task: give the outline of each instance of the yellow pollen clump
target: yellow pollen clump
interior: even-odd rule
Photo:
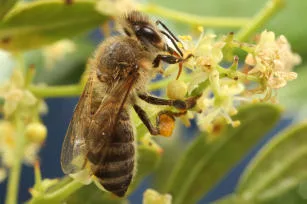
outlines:
[[[175,122],[173,118],[166,114],[161,114],[159,117],[159,125],[160,135],[164,136],[165,137],[169,137],[171,136],[173,131],[175,127]]]

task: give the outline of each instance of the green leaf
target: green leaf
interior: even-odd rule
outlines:
[[[241,200],[240,199],[239,197],[234,194],[229,194],[231,195],[227,195],[213,202],[215,204],[247,204],[247,203]]]
[[[306,104],[307,97],[306,93],[307,87],[306,79],[307,75],[307,67],[306,65],[294,70],[296,71],[298,75],[297,79],[294,80],[287,83],[287,86],[284,87],[279,90],[278,91],[278,99],[281,104],[286,107],[286,110],[295,111],[297,114],[294,116],[299,117],[306,118],[307,107]]]
[[[17,0],[1,0],[0,3],[0,20],[9,12],[12,7],[16,4]]]
[[[232,168],[243,158],[246,154],[276,123],[280,117],[280,109],[275,106],[267,104],[254,104],[243,107],[235,118],[241,120],[241,125],[236,128],[229,127],[218,136],[215,142],[206,143],[204,134],[196,138],[176,166],[169,181],[169,184],[166,190],[173,195],[174,204],[189,203],[195,203],[206,193]]]
[[[13,69],[15,65],[14,61],[11,55],[8,53],[0,50],[0,66],[1,64],[0,73],[0,85],[10,79],[10,77],[12,73]]]
[[[158,142],[162,149],[163,149],[163,153],[159,165],[153,174],[152,183],[151,187],[159,192],[166,192],[165,190],[166,186],[166,182],[169,178],[170,174],[174,168],[177,162],[180,158],[184,151],[187,147],[186,143],[187,142],[182,139],[184,131],[182,126],[176,125],[176,128],[171,138],[159,138]],[[189,134],[189,136],[193,137],[193,135]]]
[[[138,150],[137,169],[135,177],[129,189],[129,192],[131,192],[137,188],[137,187],[145,177],[149,175],[150,173],[154,171],[158,164],[160,160],[161,154],[151,147],[150,146],[140,145],[138,148]]]
[[[34,64],[37,71],[35,76],[34,83],[44,83],[50,85],[56,85],[75,84],[80,81],[80,77],[86,68],[86,64],[88,59],[94,51],[95,46],[87,40],[83,39],[80,39],[73,41],[75,44],[75,51],[70,52],[70,53],[59,56],[60,58],[52,62],[51,67],[46,67],[46,58],[43,58],[43,53],[47,52],[47,50],[37,51],[32,51],[27,53],[26,62],[28,64],[27,67],[30,67],[30,64]]]
[[[270,142],[266,144],[248,166],[239,182],[236,192],[241,197],[246,200],[264,201],[281,196],[286,192],[296,186],[302,181],[307,178],[306,164],[307,162],[307,123],[304,123],[291,128],[273,138]]]
[[[307,192],[307,180],[303,180],[305,181],[302,181],[292,188],[289,188],[288,191],[286,191],[280,194],[276,197],[273,197],[270,199],[262,201],[261,204],[279,204],[283,203],[290,204],[305,204],[306,202],[307,196],[306,198]]]
[[[43,1],[36,1],[29,3],[21,4],[15,7],[6,17],[4,21],[0,23],[0,48],[12,51],[18,51],[28,49],[37,48],[60,39],[75,36],[101,24],[107,19],[107,16],[101,14],[95,10],[95,1],[89,1],[83,0],[75,1],[71,4],[66,4],[65,1],[55,0],[47,0]]]
[[[111,194],[104,192],[98,188],[95,184],[92,184],[85,186],[80,189],[70,196],[66,201],[67,204],[99,204],[103,203],[112,204],[124,204],[129,202],[125,199],[121,199],[111,195]]]

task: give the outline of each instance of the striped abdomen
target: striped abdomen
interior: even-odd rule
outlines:
[[[134,172],[135,152],[133,130],[127,110],[123,109],[121,113],[112,135],[110,135],[111,139],[111,142],[109,142],[107,147],[104,147],[101,151],[94,154],[89,151],[88,158],[93,165],[92,170],[94,175],[99,179],[102,186],[107,190],[121,197],[124,196],[131,182]]]

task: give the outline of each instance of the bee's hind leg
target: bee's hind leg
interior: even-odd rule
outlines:
[[[159,135],[167,137],[171,136],[175,126],[175,117],[178,117],[184,115],[187,111],[178,112],[174,112],[166,110],[160,111],[157,116],[156,119],[156,126],[153,125],[148,116],[146,112],[139,106],[135,104],[133,107],[136,112],[147,128],[151,134],[152,135]]]

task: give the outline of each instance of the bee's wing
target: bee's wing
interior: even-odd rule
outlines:
[[[61,163],[62,169],[65,174],[69,174],[77,172],[83,168],[83,162],[86,162],[85,157],[87,150],[86,151],[85,135],[87,134],[91,119],[91,103],[93,84],[93,74],[91,73],[88,80],[83,92],[75,109],[73,116],[71,120],[65,137],[63,142],[61,154]]]
[[[108,95],[102,101],[99,107],[94,115],[93,115],[86,140],[87,140],[87,144],[91,153],[100,159],[95,163],[101,163],[104,159],[108,150],[109,144],[112,139],[114,135],[114,130],[116,130],[116,125],[119,118],[119,115],[125,104],[127,100],[132,87],[135,80],[135,75],[132,74],[124,80],[118,81],[115,82],[113,87]]]
[[[131,75],[126,80],[116,81],[113,86],[109,94],[104,97],[99,107],[95,113],[92,116],[90,107],[92,94],[92,78],[89,79],[75,111],[63,143],[61,157],[61,162],[62,168],[65,174],[69,174],[78,172],[84,168],[87,161],[87,157],[89,150],[93,153],[99,152],[102,156],[107,150],[108,144],[112,136],[118,116],[126,101],[135,80],[135,76]],[[102,162],[103,157],[101,159]]]

